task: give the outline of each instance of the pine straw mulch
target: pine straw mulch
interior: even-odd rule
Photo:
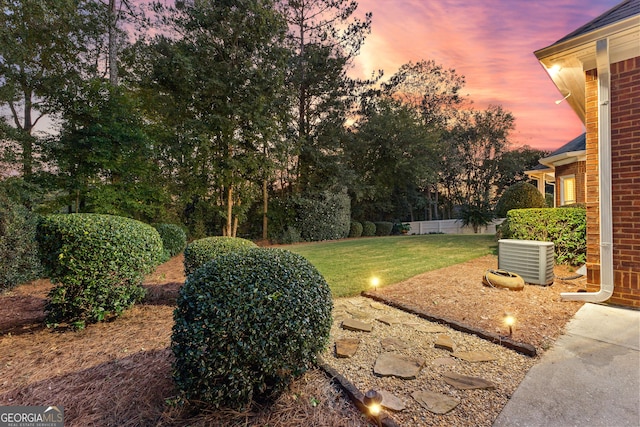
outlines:
[[[54,332],[44,328],[44,302],[51,285],[46,279],[19,286],[0,296],[0,406],[56,405],[65,407],[65,426],[245,426],[249,425],[290,426],[365,426],[368,422],[320,370],[310,371],[291,385],[290,389],[271,405],[252,408],[250,412],[214,411],[191,413],[188,409],[173,406],[170,401],[177,394],[171,379],[172,354],[169,348],[173,309],[178,290],[184,281],[182,257],[178,256],[161,266],[145,280],[148,293],[144,303],[134,307],[115,321],[93,325],[79,332]],[[459,265],[417,276],[401,283],[378,290],[387,298],[488,331],[504,333],[503,316],[507,311],[518,319],[513,339],[535,345],[539,351],[547,348],[561,333],[566,323],[580,307],[581,303],[560,301],[559,293],[584,288],[583,281],[557,281],[550,287],[526,286],[524,291],[516,292],[484,287],[480,283],[482,272],[487,268],[496,268],[497,258],[488,256]],[[568,268],[556,266],[556,274],[561,277],[573,274]]]

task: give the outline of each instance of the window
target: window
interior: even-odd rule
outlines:
[[[577,202],[576,197],[576,182],[575,175],[568,176],[564,176],[560,178],[560,183],[561,197],[560,204],[562,205],[573,204]]]

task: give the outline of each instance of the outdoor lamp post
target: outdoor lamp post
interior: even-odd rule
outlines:
[[[363,400],[364,405],[367,407],[371,415],[376,421],[379,427],[381,427],[381,423],[380,416],[381,408],[382,396],[377,390],[371,389],[365,393]]]

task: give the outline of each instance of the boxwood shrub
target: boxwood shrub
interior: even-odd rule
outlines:
[[[162,240],[165,253],[165,257],[169,258],[175,256],[182,252],[185,248],[187,243],[187,237],[185,231],[179,225],[166,223],[154,224],[154,227],[158,232]]]
[[[361,237],[363,232],[363,226],[361,222],[355,221],[352,220],[350,224],[350,231],[348,237],[352,238]]]
[[[194,241],[189,244],[184,251],[184,263],[185,275],[188,276],[204,264],[209,261],[222,254],[234,251],[258,247],[252,241],[240,238],[221,236],[213,236],[200,239]]]
[[[508,211],[515,209],[538,208],[542,208],[546,207],[546,201],[545,196],[542,195],[534,185],[526,182],[519,182],[507,188],[496,205],[495,210],[495,216],[501,218],[505,218]]]
[[[324,349],[328,343],[331,322],[332,301],[329,286],[319,272],[303,257],[288,251],[274,248],[256,248],[219,255],[190,275],[180,290],[175,311],[171,345],[174,356],[174,379],[182,399],[205,402],[210,406],[240,408],[252,401],[263,401],[276,396],[290,383],[291,379],[303,373],[316,359],[316,355]]]
[[[375,235],[378,236],[386,236],[390,235],[393,227],[393,223],[391,222],[381,221],[379,222],[375,222],[376,232],[375,230]]]
[[[369,221],[365,221],[362,223],[363,227],[362,236],[364,237],[368,237],[375,236],[376,234],[376,227],[375,223]]]
[[[335,193],[325,192],[314,197],[302,198],[298,200],[297,215],[297,220],[302,238],[306,241],[314,241],[333,240],[345,238],[349,235],[351,214],[350,205],[350,197],[345,193]]]
[[[36,228],[39,216],[23,205],[11,200],[0,187],[0,292],[12,288],[17,285],[40,277],[42,269],[38,254],[38,246],[36,240]]]
[[[77,327],[102,320],[109,316],[116,316],[144,297],[144,290],[140,285],[145,274],[150,273],[160,262],[163,252],[162,241],[157,231],[149,225],[128,218],[99,214],[72,214],[68,215],[52,215],[44,217],[38,226],[37,237],[40,247],[40,253],[45,272],[56,286],[50,291],[46,305],[47,323],[54,325],[65,322]]]
[[[500,228],[501,237],[505,238],[527,240],[549,241],[554,243],[556,263],[561,264],[579,265],[586,262],[586,212],[584,208],[544,208],[540,209],[516,209],[508,211],[507,218]]]

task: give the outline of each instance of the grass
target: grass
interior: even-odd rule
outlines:
[[[329,283],[334,298],[357,295],[362,291],[371,289],[370,281],[373,276],[380,280],[380,287],[396,283],[422,273],[460,263],[482,256],[495,253],[497,244],[493,235],[452,235],[438,234],[432,235],[397,236],[351,239],[337,241],[290,245],[283,248],[304,256],[316,267]]]

